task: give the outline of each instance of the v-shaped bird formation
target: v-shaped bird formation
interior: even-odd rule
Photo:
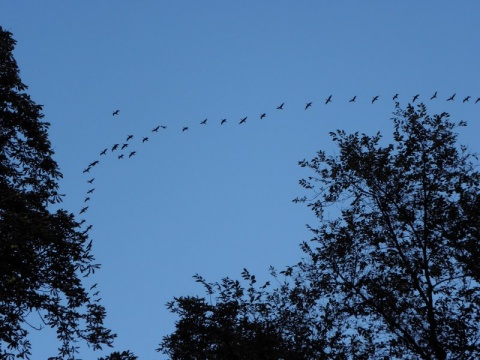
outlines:
[[[131,143],[133,147],[134,135],[128,134],[125,139],[125,142],[119,142],[108,146],[99,152],[99,156],[106,156],[109,154],[115,154],[118,160],[130,159],[137,154],[137,149],[130,150],[123,152]],[[329,106],[335,102],[349,104],[357,103],[358,97],[355,95],[346,99],[338,99],[331,93],[323,102],[323,106]],[[141,145],[148,141],[155,135],[163,131],[167,131],[167,126],[162,124],[150,130],[150,136],[142,136],[140,144]],[[100,160],[96,159],[88,164],[88,165],[82,172],[90,175],[87,181],[88,185],[93,185],[95,178],[91,177],[91,173],[98,164],[100,164]],[[224,125],[229,123],[229,119],[223,118],[213,123],[207,118],[196,124],[202,126],[207,126]],[[233,124],[242,125],[247,124],[247,119],[253,118],[250,115],[239,119],[233,119]],[[366,98],[366,101],[373,105],[382,99],[379,94]],[[461,101],[465,103],[479,104],[480,100],[480,96],[473,102],[472,96],[465,96]],[[91,196],[95,190],[93,186],[85,193],[84,204],[91,201]],[[306,111],[311,111],[314,107],[315,102],[309,100],[302,108]],[[84,234],[92,229],[92,225],[86,225],[86,221],[83,219],[79,222],[79,226],[85,226]],[[286,102],[282,102],[271,111],[283,111],[287,106]],[[408,99],[413,104],[420,100],[421,94],[416,94]],[[454,102],[457,94],[454,93],[444,98],[446,102]],[[180,131],[184,133],[189,131],[190,126],[182,126],[172,131]],[[426,98],[432,101],[440,98],[436,90],[432,95]],[[396,94],[386,98],[392,100],[398,104],[400,94]],[[258,120],[263,120],[267,118],[270,113],[264,112],[258,115]],[[87,212],[90,206],[84,206],[80,209],[79,214],[83,214]],[[120,116],[120,110],[117,109],[112,112],[112,116]]]

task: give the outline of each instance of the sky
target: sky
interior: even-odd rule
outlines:
[[[476,1],[297,1],[212,1],[71,1],[1,0],[0,5],[0,26],[14,34],[17,44],[14,54],[33,101],[42,104],[55,156],[63,176],[60,192],[66,194],[62,207],[92,225],[93,253],[102,267],[86,284],[96,283],[108,315],[105,324],[118,334],[114,350],[130,350],[142,359],[166,359],[155,351],[163,336],[173,332],[175,317],[168,312],[164,304],[177,296],[204,295],[204,289],[191,277],[198,273],[211,282],[227,277],[239,278],[243,267],[266,281],[270,264],[280,269],[298,262],[302,256],[299,244],[312,238],[305,225],[319,224],[306,205],[292,203],[292,199],[306,194],[297,181],[312,174],[297,165],[299,160],[313,158],[319,149],[335,155],[336,149],[328,134],[336,129],[371,134],[381,131],[387,143],[391,138],[394,93],[403,107],[417,94],[431,114],[447,111],[455,121],[466,120],[469,125],[459,131],[459,141],[479,153],[480,103],[473,103],[480,95],[480,2]],[[34,359],[43,359],[56,354],[57,344],[51,331],[32,334]],[[110,353],[112,349],[93,353],[83,346],[78,358],[91,359]],[[110,151],[115,143],[128,145],[127,149]],[[95,160],[100,161],[87,173],[82,172]],[[84,202],[88,190],[95,188],[88,203]],[[439,97],[430,100],[436,90]],[[445,101],[455,93],[454,101]]]

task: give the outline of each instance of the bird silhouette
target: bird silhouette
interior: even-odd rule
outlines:
[[[89,225],[84,232],[85,233],[86,233],[92,229],[93,225]]]
[[[113,152],[114,151],[118,148],[119,144],[114,144],[112,147],[111,151]]]
[[[378,100],[379,96],[377,95],[378,96],[374,96],[371,103],[373,104],[374,102]]]
[[[398,98],[399,94],[398,93],[394,95],[392,99],[394,101]]]
[[[353,97],[353,98],[348,101],[350,102],[355,102],[356,98],[356,96]]]
[[[147,137],[143,137],[142,142],[143,143],[148,141],[150,139]]]
[[[204,119],[204,120],[199,123],[201,124],[206,125],[207,121],[207,119]]]
[[[305,107],[305,110],[312,106],[312,102],[308,102]]]
[[[86,202],[90,201],[90,197],[86,197],[84,200],[84,202]]]
[[[112,116],[119,115],[119,111],[121,110],[115,110],[114,112],[113,110]]]
[[[266,117],[266,113],[262,113],[260,116],[260,118],[261,120],[265,118]]]
[[[124,155],[125,154],[120,154],[122,155],[118,155],[118,159],[123,159]]]
[[[163,129],[166,129],[168,127],[166,126],[161,125],[160,127]]]
[[[277,106],[277,108],[275,109],[283,110],[284,103],[280,104],[282,105]]]
[[[91,168],[89,167],[88,167],[82,171],[84,172],[82,173],[89,173]]]
[[[182,132],[189,130],[188,129],[188,127],[183,127]]]
[[[127,143],[124,143],[121,148],[122,151],[124,149],[129,146],[128,145]]]
[[[332,100],[332,95],[331,95],[326,99],[325,104],[326,105],[332,101],[331,98]]]
[[[130,158],[136,154],[136,151],[132,151],[129,155],[129,159]]]
[[[88,189],[87,194],[92,194],[94,192],[95,188],[93,188],[89,190]]]
[[[152,132],[158,132],[158,131],[160,127],[161,126],[159,126],[155,127],[153,130],[152,128]]]
[[[437,99],[437,91],[435,91],[435,92],[430,99],[431,100],[435,99],[436,97]]]
[[[83,225],[86,221],[87,220],[83,219],[79,222],[79,226]]]
[[[96,283],[90,287],[90,291],[91,290],[95,289],[98,285],[98,283]]]
[[[100,161],[97,160],[93,161],[93,162],[89,164],[89,168],[96,166],[99,162]]]
[[[472,96],[468,96],[463,99],[463,103],[468,102],[471,97]]]
[[[87,181],[87,182],[91,184],[92,184],[95,179],[96,178],[93,178]]]
[[[101,155],[106,155],[108,148],[107,148],[103,150],[100,154]]]
[[[413,103],[419,98],[419,94],[418,94],[414,96],[412,102]]]
[[[454,101],[454,99],[456,94],[455,92],[452,96],[447,99],[447,101]]]
[[[128,135],[126,141],[128,141],[132,139],[133,139],[133,135]]]
[[[475,102],[475,104],[479,102],[480,102],[480,97],[478,97]]]
[[[85,207],[84,207],[81,209],[79,214],[85,213],[88,209],[90,207],[87,206]]]
[[[221,121],[221,125],[225,124],[227,120],[226,119],[222,119]]]
[[[242,118],[239,124],[241,124],[246,123],[247,117],[243,118]]]

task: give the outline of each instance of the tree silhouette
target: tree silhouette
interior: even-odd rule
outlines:
[[[72,358],[76,350],[75,341],[84,340],[96,350],[103,345],[110,345],[114,336],[103,324],[105,308],[92,300],[82,284],[82,278],[94,272],[98,265],[94,265],[86,232],[82,232],[73,215],[63,210],[49,211],[49,205],[61,203],[62,195],[58,193],[58,179],[62,176],[56,163],[52,158],[53,154],[47,132],[49,124],[42,121],[41,106],[35,104],[25,92],[27,88],[20,80],[18,67],[12,53],[16,42],[11,33],[0,28],[0,355],[1,359],[29,358],[31,347],[28,338],[29,331],[47,326],[54,328],[60,343],[58,356]]]

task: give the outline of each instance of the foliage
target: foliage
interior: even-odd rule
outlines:
[[[312,240],[301,245],[306,256],[299,263],[283,270],[286,280],[277,288],[259,293],[253,302],[245,301],[247,294],[238,282],[229,279],[212,289],[211,284],[203,283],[216,297],[216,303],[210,304],[204,299],[187,297],[177,298],[170,305],[171,310],[180,316],[175,332],[165,338],[160,349],[178,359],[204,359],[200,354],[189,356],[189,351],[199,342],[203,351],[220,351],[227,342],[220,334],[226,334],[229,343],[236,344],[237,358],[252,358],[250,351],[256,348],[256,333],[245,336],[247,326],[256,325],[271,339],[276,339],[284,345],[278,358],[288,359],[290,355],[305,359],[332,358],[340,359],[411,358],[434,359],[480,359],[480,272],[478,260],[480,253],[480,175],[476,170],[476,157],[463,146],[458,145],[455,129],[466,124],[450,122],[448,114],[428,116],[425,105],[421,104],[414,108],[411,104],[404,109],[397,107],[393,120],[393,144],[383,145],[382,135],[348,134],[340,130],[330,135],[340,150],[337,156],[327,156],[322,150],[310,161],[301,161],[300,165],[313,171],[313,175],[300,181],[301,186],[314,194],[311,198],[304,197],[293,201],[304,202],[314,211],[320,222],[317,227],[309,227],[314,235]],[[207,358],[221,358],[220,354],[214,353]]]
[[[81,232],[73,215],[61,210],[50,212],[49,205],[61,202],[57,181],[61,176],[56,163],[52,158],[53,153],[47,134],[49,124],[42,121],[41,106],[35,104],[25,92],[27,88],[20,80],[18,67],[12,53],[15,43],[10,32],[3,30],[0,26],[0,356],[6,359],[29,358],[31,345],[28,339],[29,330],[40,328],[44,325],[55,329],[60,343],[58,356],[72,358],[76,350],[75,343],[79,339],[84,340],[95,349],[99,349],[103,344],[110,345],[115,336],[103,326],[105,308],[92,299],[82,283],[82,278],[92,273],[98,266],[93,263],[94,259],[90,252],[91,246],[86,232]],[[35,327],[27,322],[27,318],[31,321],[41,321],[41,327]]]
[[[98,360],[136,360],[139,358],[129,351],[122,351],[121,353],[116,351],[114,352],[113,352],[109,355],[104,358],[104,357],[99,358]]]

